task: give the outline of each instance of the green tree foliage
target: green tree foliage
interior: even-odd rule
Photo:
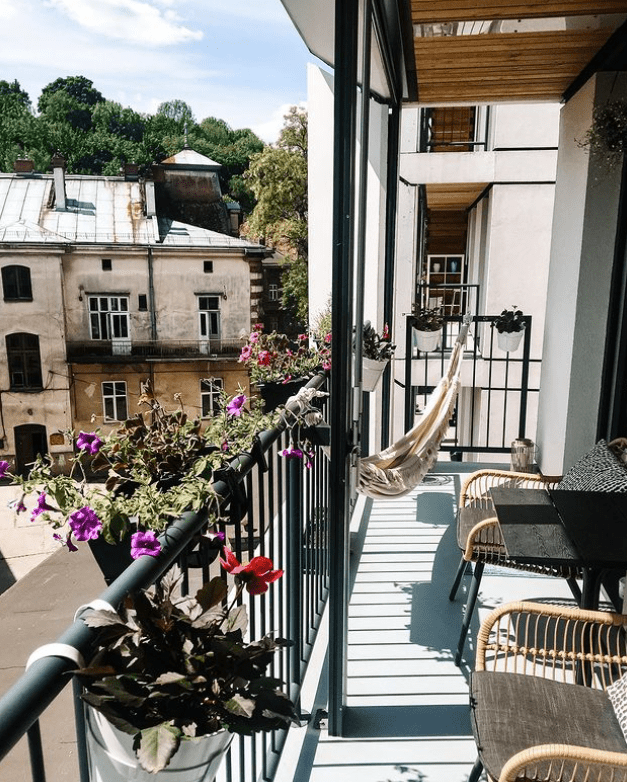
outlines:
[[[11,95],[16,96],[20,103],[25,107],[31,109],[31,104],[30,97],[26,91],[22,89],[17,79],[10,83],[4,80],[0,80],[0,96]]]
[[[285,117],[284,125],[276,145],[267,147],[252,158],[250,167],[245,177],[257,201],[256,205],[245,225],[246,234],[250,237],[261,239],[283,252],[287,259],[282,277],[283,289],[283,304],[290,309],[301,323],[306,324],[308,320],[307,277],[308,271],[308,211],[307,188],[307,115],[305,111],[293,106]]]
[[[52,96],[58,92],[62,92],[74,99],[80,104],[88,106],[93,106],[105,100],[100,92],[93,87],[93,82],[85,77],[81,76],[74,76],[72,77],[58,78],[53,82],[44,87],[38,101],[38,110],[45,113],[49,101]]]

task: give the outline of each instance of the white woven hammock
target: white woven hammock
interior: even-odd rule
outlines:
[[[437,460],[439,446],[447,431],[458,393],[462,359],[469,326],[466,318],[450,356],[447,371],[433,391],[425,408],[415,426],[395,443],[383,451],[361,459],[359,463],[357,489],[360,493],[373,498],[396,497],[405,495],[418,485]]]

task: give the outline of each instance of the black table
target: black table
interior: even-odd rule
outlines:
[[[512,488],[493,488],[491,494],[502,533],[505,548],[509,557],[522,563],[553,563],[557,565],[572,565],[582,568],[583,578],[581,608],[597,608],[601,582],[604,573],[609,570],[627,571],[627,493],[522,489]]]

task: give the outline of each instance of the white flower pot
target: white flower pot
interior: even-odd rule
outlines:
[[[415,344],[419,351],[424,352],[432,351],[437,349],[440,339],[442,333],[442,329],[434,331],[425,331],[415,330]]]
[[[362,383],[362,390],[366,392],[371,392],[375,390],[380,378],[388,363],[388,360],[376,360],[365,357],[363,358]]]
[[[513,352],[517,350],[524,334],[523,330],[513,332],[497,332],[497,343],[499,348],[507,352]]]
[[[88,753],[89,777],[91,782],[152,782],[156,779],[162,779],[168,782],[213,782],[222,760],[228,749],[234,735],[225,730],[195,739],[181,741],[179,748],[166,768],[156,774],[152,774],[142,769],[133,750],[133,736],[116,729],[99,711],[86,704],[85,711],[87,747]]]

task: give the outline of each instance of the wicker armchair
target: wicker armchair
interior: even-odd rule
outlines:
[[[517,602],[498,607],[485,619],[478,636],[476,670],[471,674],[470,693],[472,727],[478,750],[478,759],[467,782],[477,782],[484,768],[490,782],[511,782],[523,780],[541,780],[547,782],[615,782],[627,780],[627,744],[606,689],[627,671],[627,615],[527,602]]]
[[[449,596],[450,601],[454,601],[463,576],[469,563],[473,563],[473,574],[461,628],[455,660],[456,665],[460,665],[466,640],[477,598],[484,567],[488,564],[535,573],[566,578],[575,598],[579,602],[581,595],[576,579],[582,575],[577,567],[563,567],[520,564],[508,558],[503,542],[500,528],[489,492],[491,488],[501,486],[532,489],[551,488],[557,485],[559,478],[548,478],[539,474],[519,473],[502,470],[483,469],[471,474],[465,481],[461,489],[457,519],[457,542],[463,554]]]

